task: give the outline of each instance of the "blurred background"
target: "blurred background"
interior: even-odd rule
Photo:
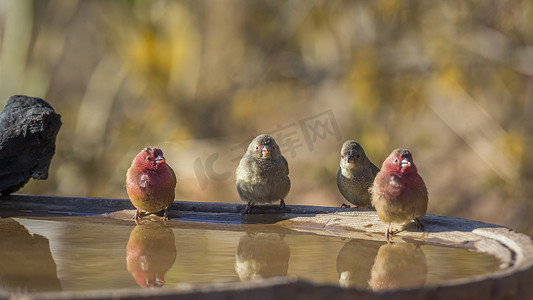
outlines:
[[[386,1],[248,1],[240,0],[142,1],[4,0],[0,2],[0,104],[2,108],[10,95],[19,94],[44,98],[62,117],[63,125],[58,135],[48,181],[30,181],[19,193],[55,195],[125,198],[125,173],[135,155],[145,146],[159,145],[179,178],[176,200],[241,202],[235,190],[234,171],[250,139],[261,133],[273,133],[289,163],[292,188],[286,200],[290,204],[338,206],[345,202],[335,186],[341,146],[347,138],[360,141],[370,159],[379,166],[395,147],[409,148],[430,192],[429,213],[462,217],[504,225],[533,236],[533,134],[533,1]]]

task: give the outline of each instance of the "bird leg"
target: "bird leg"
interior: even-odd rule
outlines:
[[[414,222],[417,229],[417,230],[422,231],[423,231],[425,226],[424,226],[418,218],[414,218]]]
[[[161,221],[167,221],[168,219],[168,211],[166,207],[164,210],[163,218],[162,216]]]
[[[286,207],[285,201],[282,199],[280,201],[280,206],[279,204],[280,209],[285,209]]]
[[[386,231],[386,235],[387,243],[390,243],[390,239],[392,238],[392,230],[390,229],[391,225],[391,223],[389,223],[389,224]]]
[[[350,208],[350,205],[348,205],[344,203],[341,205],[341,208]]]
[[[155,283],[158,287],[162,287],[165,283],[165,280],[161,279],[157,276],[156,275]]]
[[[132,218],[132,219],[137,220],[141,217],[142,211],[139,209],[137,209],[135,214]]]
[[[251,214],[251,209],[253,205],[254,204],[250,201],[249,201],[246,206],[245,211],[244,209],[243,214]]]
[[[137,209],[136,212],[132,218],[133,219],[135,220],[136,225],[140,225],[141,223],[139,219],[140,219],[142,212],[140,209]]]

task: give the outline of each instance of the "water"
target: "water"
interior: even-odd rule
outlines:
[[[379,241],[347,239],[298,233],[270,224],[219,224],[172,220],[165,223],[149,221],[136,226],[133,221],[120,220],[98,216],[26,216],[0,218],[0,292],[41,291],[62,291],[151,287],[158,286],[168,287],[180,283],[204,283],[216,281],[239,281],[262,277],[291,275],[318,283],[374,289],[401,287],[441,283],[451,280],[489,273],[498,270],[499,262],[495,257],[465,249],[403,243],[387,244]]]

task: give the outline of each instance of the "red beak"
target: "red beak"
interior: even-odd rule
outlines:
[[[269,154],[270,153],[269,148],[270,147],[266,145],[264,146],[263,146],[262,150],[262,154],[265,156]]]
[[[407,167],[406,168],[411,166],[411,162],[407,159],[404,158],[401,162],[401,166],[403,167]]]
[[[164,163],[166,162],[165,158],[161,155],[158,155],[155,160],[155,161],[157,164]]]
[[[355,163],[355,159],[354,156],[350,155],[343,156],[344,160],[345,158],[346,163]]]

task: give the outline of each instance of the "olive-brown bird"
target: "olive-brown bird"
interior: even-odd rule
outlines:
[[[375,206],[379,219],[388,224],[386,235],[388,242],[392,233],[390,228],[392,223],[404,224],[414,219],[415,224],[418,229],[423,229],[419,219],[426,214],[428,202],[428,194],[426,186],[415,165],[410,151],[400,148],[394,150],[383,163],[381,170],[377,175],[371,188],[372,200],[372,205]]]
[[[237,248],[235,266],[235,270],[242,281],[260,278],[264,278],[278,276],[287,276],[290,257],[290,249],[288,245],[283,239],[283,234],[278,233],[258,232],[248,232],[240,238]]]
[[[247,203],[245,213],[250,213],[253,205],[259,203],[270,203],[280,200],[280,208],[285,208],[285,204],[284,200],[290,189],[290,184],[288,163],[281,153],[279,147],[273,137],[267,134],[263,134],[256,137],[250,144],[246,152],[242,158],[236,170],[236,185],[238,193],[241,199]]]
[[[168,220],[168,214],[167,210],[173,203],[175,195],[175,188],[177,181],[175,174],[171,167],[167,163],[160,148],[152,146],[144,148],[134,159],[131,166],[127,171],[126,184],[127,192],[132,203],[137,209],[134,219],[138,220],[142,212],[153,213],[164,211],[164,215],[162,220]]]
[[[337,175],[337,185],[341,194],[343,195],[346,200],[358,207],[371,207],[371,197],[369,189],[372,185],[373,181],[379,170],[367,157],[361,145],[355,141],[349,140],[342,145],[341,152],[340,166]]]

